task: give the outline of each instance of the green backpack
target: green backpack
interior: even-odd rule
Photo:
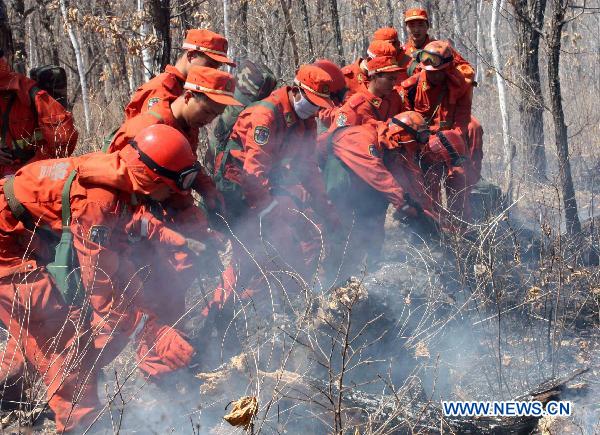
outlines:
[[[209,133],[209,147],[206,160],[205,165],[210,171],[214,170],[214,158],[221,152],[225,151],[232,130],[241,112],[248,106],[269,96],[274,89],[277,83],[276,77],[268,67],[262,64],[254,63],[249,60],[243,60],[239,66],[236,75],[236,87],[234,92],[234,96],[243,106],[227,106],[224,112],[217,118],[214,129]]]

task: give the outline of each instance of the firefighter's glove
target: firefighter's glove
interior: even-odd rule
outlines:
[[[165,325],[158,329],[156,335],[156,351],[163,361],[170,369],[175,370],[188,366],[190,364],[194,351],[193,347],[188,343],[183,333],[169,326]]]
[[[152,213],[146,211],[144,212],[136,213],[126,226],[125,229],[128,235],[129,240],[133,242],[145,239],[150,240],[155,240],[164,245],[170,246],[181,247],[186,246],[186,239],[179,233],[167,227],[165,223],[155,217]]]

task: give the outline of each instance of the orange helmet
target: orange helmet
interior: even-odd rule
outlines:
[[[127,159],[128,166],[135,166],[141,162],[145,167],[147,173],[156,177],[162,182],[179,191],[184,191],[191,188],[200,169],[200,165],[197,161],[189,142],[183,134],[175,128],[164,124],[155,124],[144,129],[135,136],[129,145],[138,153],[133,153],[133,158]]]
[[[468,154],[467,146],[463,137],[457,130],[447,130],[445,131],[439,131],[430,138],[428,145],[424,151],[423,156],[425,162],[430,164],[438,161],[442,161],[449,167],[453,167],[462,166]]]
[[[424,47],[424,49],[418,52],[417,59],[420,63],[420,68],[430,71],[442,70],[450,66],[453,61],[453,49],[448,41],[432,41]]]
[[[414,141],[421,145],[428,143],[431,133],[425,120],[419,112],[407,111],[399,114],[390,119],[387,126],[386,139],[386,146],[390,149],[398,148],[400,144]]]

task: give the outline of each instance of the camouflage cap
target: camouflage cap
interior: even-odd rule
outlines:
[[[240,101],[246,105],[252,102],[264,99],[273,91],[277,83],[277,79],[271,70],[265,65],[253,62],[249,60],[245,60],[240,63],[236,76],[235,74],[236,82],[235,97]]]

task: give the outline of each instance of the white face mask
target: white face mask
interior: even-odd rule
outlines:
[[[299,102],[294,99],[293,104],[294,110],[299,118],[305,120],[313,116],[317,113],[320,108],[312,103],[301,93]]]

